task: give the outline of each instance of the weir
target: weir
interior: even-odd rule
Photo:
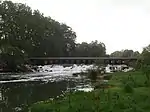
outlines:
[[[32,57],[28,59],[30,60],[32,64],[37,65],[53,64],[92,64],[96,63],[116,65],[124,64],[128,65],[131,62],[135,62],[137,59],[137,57]]]

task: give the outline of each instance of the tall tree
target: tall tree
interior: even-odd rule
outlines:
[[[111,56],[118,57],[136,57],[140,55],[141,54],[137,51],[130,50],[126,49],[127,50],[118,51],[114,51],[116,52],[111,53]]]
[[[105,56],[106,54],[106,48],[104,43],[100,42],[99,43],[96,39],[96,41],[92,41],[91,43],[82,42],[81,44],[77,44],[75,52],[75,56],[85,56],[92,57]]]
[[[1,60],[3,60],[3,63],[7,64],[8,68],[12,69],[17,68],[18,65],[22,65],[27,57],[40,56],[67,56],[72,53],[75,48],[75,43],[76,35],[69,26],[60,23],[54,20],[49,17],[46,17],[41,13],[37,10],[32,11],[30,7],[29,7],[24,4],[16,3],[14,3],[10,1],[4,1],[0,3],[0,50]]]

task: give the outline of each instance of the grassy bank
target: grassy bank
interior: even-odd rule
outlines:
[[[127,73],[114,73],[112,78],[109,82],[109,84],[113,87],[108,89],[102,90],[103,89],[98,89],[92,92],[84,93],[86,92],[78,92],[69,94],[64,97],[61,98],[56,100],[52,100],[32,105],[30,109],[31,112],[150,112],[150,105],[149,107],[150,101],[150,89],[145,83],[146,79],[142,73],[140,72],[131,72]]]

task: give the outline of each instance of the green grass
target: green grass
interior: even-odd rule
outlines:
[[[84,92],[78,92],[69,94],[62,98],[56,100],[39,103],[32,105],[30,109],[31,112],[150,112],[150,105],[149,107],[150,101],[150,89],[149,87],[145,87],[144,83],[145,79],[141,72],[131,72],[127,73],[114,73],[112,78],[109,83],[112,85],[114,85],[114,87],[108,89],[102,90],[101,89],[86,93]],[[127,79],[130,73],[133,81],[134,80],[136,84],[133,87],[134,92],[130,93],[126,93],[124,90],[124,82],[127,81],[125,82],[131,81]]]
[[[117,87],[121,87],[124,86],[124,82],[125,83],[130,80],[128,78],[130,74],[131,77],[133,79],[131,80],[134,84],[134,87],[142,87],[146,85],[144,84],[146,79],[145,75],[142,74],[142,72],[138,72],[134,71],[136,72],[125,72],[127,73],[123,72],[113,73],[113,77],[112,78],[109,82],[109,84]]]

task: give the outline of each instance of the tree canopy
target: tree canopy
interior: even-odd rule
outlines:
[[[63,23],[61,23],[55,20],[50,17],[45,17],[41,12],[37,10],[33,10],[28,6],[24,4],[18,3],[14,3],[10,1],[2,1],[4,2],[0,2],[0,54],[1,64],[6,65],[9,69],[13,69],[13,70],[18,67],[16,66],[21,66],[26,61],[25,59],[29,57],[46,57],[73,56],[105,56],[106,52],[105,44],[97,41],[93,41],[90,43],[83,42],[82,44],[76,43],[76,34],[72,29],[72,28]]]
[[[137,57],[141,54],[137,51],[135,51],[126,49],[121,51],[116,51],[110,54],[110,56],[117,57]]]
[[[76,42],[76,34],[72,29],[71,27],[63,23],[61,23],[55,20],[50,17],[47,17],[38,10],[33,10],[28,6],[25,4],[18,3],[14,3],[11,1],[1,1],[0,4],[0,55],[1,63],[2,67],[5,67],[14,70],[19,66],[21,66],[25,64],[27,58],[30,57],[63,57],[72,56],[95,57],[103,56],[124,57],[136,57],[140,56],[144,58],[146,60],[145,63],[149,63],[149,58],[145,58],[146,56],[149,57],[150,45],[144,48],[144,49],[141,55],[138,51],[135,51],[127,49],[120,51],[116,51],[110,54],[111,55],[106,55],[106,48],[105,44],[96,40],[89,43],[85,42],[79,43]]]
[[[93,41],[90,43],[89,44],[85,42],[80,43],[82,44],[77,44],[76,48],[74,54],[75,52],[74,56],[83,56],[84,57],[85,56],[92,57],[105,56],[106,54],[106,48],[104,43],[99,42],[96,40],[94,41]]]

